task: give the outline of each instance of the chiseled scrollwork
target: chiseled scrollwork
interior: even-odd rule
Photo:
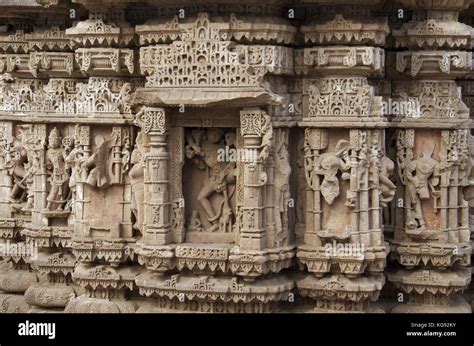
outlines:
[[[437,121],[441,119],[448,121],[458,121],[468,119],[468,110],[461,98],[460,92],[454,81],[421,80],[414,83],[406,81],[399,81],[394,83],[393,90],[394,100],[408,102],[418,102],[419,117]],[[410,118],[410,114],[403,113],[399,116]]]
[[[15,81],[8,79],[3,79],[0,87],[3,91],[1,96],[2,102],[0,110],[6,112],[59,112],[70,114],[104,113],[123,114],[131,114],[130,104],[130,100],[134,87],[132,83],[123,80],[103,77],[105,78],[90,78],[88,83],[74,79],[52,79],[46,84],[40,80],[23,80],[19,79]]]
[[[365,79],[361,78],[327,78],[318,81],[316,84],[311,84],[308,89],[309,99],[309,108],[308,117],[329,116],[337,116],[342,117],[346,116],[365,117],[370,116],[373,93],[372,87],[368,85]]]
[[[166,132],[165,121],[165,113],[164,109],[160,108],[154,108],[144,107],[136,114],[135,119],[136,124],[141,128],[144,134],[148,134],[152,132],[156,134],[163,134]]]
[[[267,71],[276,74],[292,74],[293,60],[292,50],[282,46],[244,45],[236,45],[226,31],[234,32],[232,26],[225,22],[212,22],[207,13],[200,13],[193,21],[183,24],[179,23],[176,17],[166,24],[146,24],[137,28],[142,40],[162,43],[140,48],[140,67],[143,73],[147,74],[147,87],[207,87],[211,86],[240,87],[258,86],[262,78]],[[172,44],[162,44],[168,40],[172,40]],[[187,61],[186,65],[179,64],[182,61]]]

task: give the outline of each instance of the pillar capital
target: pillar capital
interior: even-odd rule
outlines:
[[[135,116],[134,123],[139,127],[140,127],[143,133],[146,134],[165,135],[169,126],[169,121],[167,118],[167,113],[165,108],[157,107],[151,107],[143,106],[139,112]]]

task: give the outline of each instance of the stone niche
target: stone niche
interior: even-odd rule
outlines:
[[[200,111],[196,112],[196,120],[200,120],[201,124],[196,123],[197,127],[184,127],[184,164],[182,168],[182,179],[185,210],[184,218],[185,242],[196,243],[216,243],[233,244],[238,243],[238,231],[237,206],[243,204],[238,195],[242,187],[242,176],[238,174],[245,154],[242,150],[242,141],[239,124],[236,120],[239,116],[238,110],[226,109],[220,109],[204,114]],[[227,127],[217,127],[216,120],[221,124],[227,124]],[[249,151],[250,155],[254,154],[256,160],[256,152]]]

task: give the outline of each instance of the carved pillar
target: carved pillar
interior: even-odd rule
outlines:
[[[384,137],[384,127],[388,126],[382,110],[382,99],[369,84],[367,77],[379,77],[383,75],[385,58],[383,47],[388,30],[387,18],[378,18],[369,25],[362,18],[349,19],[341,14],[336,14],[333,19],[317,18],[300,28],[308,45],[314,42],[324,42],[329,45],[305,48],[296,52],[297,69],[303,76],[303,116],[298,125],[305,128],[303,145],[305,177],[309,188],[306,200],[306,225],[303,244],[298,245],[297,255],[300,266],[308,271],[307,275],[297,282],[299,292],[304,296],[315,300],[315,311],[376,311],[377,307],[369,304],[377,300],[384,281],[383,273],[388,246],[383,237],[382,206],[393,197],[395,187],[389,178],[391,161],[385,156]]]
[[[241,250],[262,250],[266,244],[264,224],[263,191],[263,187],[267,181],[267,173],[263,170],[262,150],[268,150],[268,148],[261,149],[264,124],[271,127],[270,118],[263,110],[253,109],[245,109],[240,112],[241,132],[243,139],[243,150],[257,151],[259,159],[255,162],[244,162],[244,171],[243,196],[245,203],[241,208],[242,220],[239,243]]]
[[[169,119],[167,119],[166,110],[162,108],[145,107],[136,115],[136,123],[141,129],[143,134],[147,136],[149,148],[146,154],[145,159],[144,194],[145,198],[145,226],[143,243],[149,245],[165,245],[169,243],[171,239],[170,204],[170,198],[168,170],[169,159],[167,138],[168,134]]]
[[[396,46],[409,49],[395,53],[390,61],[395,62],[393,97],[397,103],[410,103],[414,106],[395,116],[393,122],[400,128],[397,132],[397,169],[401,185],[397,187],[401,192],[397,207],[403,210],[394,231],[392,257],[406,268],[388,272],[388,278],[404,296],[404,303],[394,307],[393,312],[470,312],[471,308],[459,295],[468,285],[471,279],[470,266],[471,251],[468,209],[462,190],[467,185],[470,168],[468,142],[469,138],[469,110],[462,101],[460,89],[454,79],[467,75],[472,67],[471,46],[472,28],[458,21],[459,12],[469,6],[473,1],[463,1],[456,3],[428,3],[421,1],[401,1],[413,10],[413,19],[394,32]]]

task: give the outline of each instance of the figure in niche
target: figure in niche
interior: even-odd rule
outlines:
[[[407,221],[408,228],[413,230],[418,228],[425,229],[425,222],[422,211],[421,204],[421,200],[426,200],[430,198],[430,188],[434,197],[437,198],[438,193],[435,189],[440,181],[439,163],[432,156],[435,144],[434,142],[425,143],[424,151],[421,156],[414,160],[412,150],[408,150],[401,166],[405,173],[404,177],[404,181],[408,194],[408,205],[411,211],[411,216]]]
[[[48,140],[48,148],[46,154],[46,168],[49,173],[50,177],[51,188],[47,198],[47,203],[46,210],[50,211],[55,209],[58,211],[63,211],[63,208],[67,201],[69,191],[68,187],[69,177],[65,163],[66,155],[64,148],[61,147],[61,137],[58,130],[55,127],[50,133]]]
[[[459,155],[459,180],[463,186],[469,185],[469,178],[471,174],[472,169],[471,158],[471,154],[470,150],[472,150],[471,146],[469,142],[465,142],[466,149],[460,150]],[[455,150],[450,151],[451,157],[450,162],[455,161],[457,151]],[[467,137],[465,141],[468,141]]]
[[[185,148],[186,152],[186,157],[192,160],[195,165],[200,169],[206,169],[206,164],[203,158],[203,154],[201,150],[201,144],[204,139],[206,134],[205,130],[201,129],[192,129],[187,137],[187,144]]]
[[[209,128],[206,133],[206,141],[201,131],[190,131],[187,136],[186,157],[194,162],[199,169],[206,169],[208,178],[205,182],[198,195],[198,200],[206,215],[207,220],[212,224],[208,231],[214,232],[218,231],[227,232],[231,230],[234,221],[232,209],[230,205],[230,200],[235,190],[236,172],[236,166],[235,162],[219,162],[218,157],[219,149],[224,149],[226,145],[230,147],[235,146],[235,133],[231,132],[225,135],[225,144],[222,142],[224,135],[224,130],[217,128]],[[211,203],[210,199],[213,194],[222,194],[223,198],[217,212]]]
[[[95,144],[97,148],[96,152],[89,157],[84,163],[82,167],[84,169],[90,169],[90,171],[86,181],[89,185],[101,188],[107,187],[112,180],[113,172],[113,160],[110,159],[112,153],[111,152],[113,145],[112,139],[106,141],[102,136],[98,135],[95,138]]]
[[[361,147],[359,151],[358,150],[357,160],[358,158],[356,170],[357,174],[357,189],[361,190],[365,188],[366,181],[368,176],[369,182],[375,182],[375,178],[377,174],[378,169],[376,165],[377,159],[376,153],[374,153],[374,148],[368,148],[366,142],[367,134],[364,132],[360,134],[359,140],[361,143]],[[346,201],[345,205],[352,208],[355,208],[357,204],[357,192],[352,190],[348,190],[346,194]]]
[[[16,138],[15,137],[11,143],[7,143],[4,151],[5,159],[5,167],[9,175],[13,176],[14,183],[10,195],[10,201],[13,203],[22,203],[26,201],[27,193],[27,184],[26,182],[27,178],[25,166],[27,159],[27,154],[26,150],[22,145],[22,128],[20,131]]]
[[[117,98],[117,103],[116,105],[118,110],[122,113],[129,113],[130,111],[130,103],[132,95],[132,87],[131,83],[126,82],[128,83],[124,83],[120,90],[119,94]]]
[[[45,146],[44,139],[34,133],[32,125],[18,125],[19,133],[16,141],[14,145],[15,151],[14,177],[15,183],[10,195],[11,200],[20,202],[23,200],[18,198],[19,194],[21,197],[26,190],[26,205],[21,209],[25,210],[29,210],[33,209],[34,200],[33,185],[34,180],[33,177],[36,172],[43,169],[44,148]]]
[[[197,210],[192,210],[191,215],[189,219],[187,227],[188,231],[194,231],[201,232],[205,229],[204,228],[199,217],[198,212]]]
[[[379,179],[381,192],[381,196],[380,200],[384,208],[388,203],[393,200],[396,192],[396,186],[390,179],[393,175],[395,167],[393,161],[389,158],[383,154],[380,160],[380,168]]]
[[[461,160],[465,160],[467,161],[460,164],[460,169],[464,170],[465,186],[463,189],[463,198],[469,203],[469,207],[472,209],[474,206],[474,169],[471,168],[474,163],[474,141],[471,136],[468,145],[468,152],[462,155],[467,156]],[[466,168],[462,167],[466,164]],[[473,214],[471,209],[471,216]],[[474,236],[474,233],[471,234]]]
[[[276,226],[276,233],[278,236],[279,245],[285,240],[285,232],[288,228],[288,210],[289,188],[289,179],[291,172],[291,167],[289,163],[289,157],[286,139],[282,137],[277,145],[275,153],[275,171],[274,180],[276,192],[277,194],[275,207],[277,216],[275,220]]]
[[[325,153],[316,157],[312,166],[310,166],[310,173],[320,175],[324,177],[320,187],[321,193],[328,204],[332,204],[335,199],[339,196],[340,192],[339,182],[337,176],[336,176],[339,171],[343,172],[342,179],[347,180],[350,176],[347,171],[350,169],[348,154],[350,147],[350,143],[346,140],[340,139],[336,145],[335,152]]]
[[[143,144],[143,138],[141,133],[139,133],[136,140],[135,147],[131,155],[131,162],[132,166],[129,172],[129,176],[131,180],[131,188],[132,192],[131,207],[132,212],[135,218],[135,223],[132,227],[137,230],[143,235],[144,213],[144,160],[145,154]]]
[[[69,187],[71,194],[71,198],[65,208],[72,210],[75,204],[76,196],[76,184],[81,180],[82,170],[82,166],[85,161],[84,153],[80,145],[80,141],[74,141],[74,148],[70,151],[65,160],[67,169],[71,169],[71,176],[69,180]]]

